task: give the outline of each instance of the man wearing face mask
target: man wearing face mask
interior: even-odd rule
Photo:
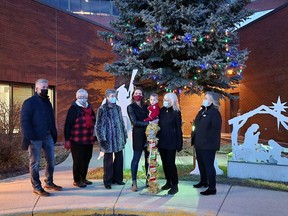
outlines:
[[[111,189],[112,184],[124,185],[123,178],[123,150],[125,147],[126,141],[128,137],[124,122],[122,115],[121,107],[116,104],[116,91],[113,89],[108,89],[105,94],[106,98],[106,103],[99,107],[97,114],[96,127],[96,134],[98,141],[100,144],[100,151],[104,153],[104,158],[103,162],[104,170],[103,182],[106,189]],[[115,158],[113,159],[113,153]]]
[[[73,178],[74,180],[73,185],[82,188],[92,184],[92,182],[86,179],[86,177],[90,161],[92,157],[93,149],[93,145],[96,139],[94,135],[94,126],[96,121],[96,117],[91,105],[87,102],[88,96],[88,92],[84,89],[79,89],[76,93],[76,99],[69,108],[66,119],[64,129],[65,142],[64,147],[67,149],[71,149],[71,151],[73,162]]]
[[[54,112],[48,95],[48,81],[44,79],[38,79],[35,84],[35,94],[31,97],[24,101],[21,111],[21,126],[23,135],[22,150],[29,150],[29,169],[31,176],[31,181],[33,189],[33,193],[42,196],[48,196],[51,194],[44,190],[41,184],[39,176],[39,167],[41,156],[41,150],[42,148],[45,155],[46,162],[45,183],[45,189],[59,191],[63,188],[55,184],[53,180],[54,166],[54,144],[57,140],[57,131],[56,129]]]
[[[197,115],[194,121],[194,130],[192,134],[191,144],[194,145],[196,152],[196,157],[200,173],[200,182],[194,185],[195,188],[208,187],[208,189],[199,193],[202,195],[212,195],[216,194],[216,173],[214,163],[216,152],[220,149],[221,131],[221,127],[222,121],[221,116],[219,110],[219,94],[212,92],[207,92],[203,101],[201,109]]]

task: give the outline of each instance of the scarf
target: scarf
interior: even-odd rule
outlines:
[[[88,128],[94,127],[92,116],[92,109],[90,106],[86,108],[83,108],[81,109],[85,112],[85,116],[86,126]]]

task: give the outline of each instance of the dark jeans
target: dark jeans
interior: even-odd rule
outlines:
[[[177,168],[175,163],[176,155],[176,150],[172,150],[162,149],[158,148],[161,157],[163,169],[167,183],[169,183],[173,185],[177,185],[178,183],[178,177]]]
[[[196,158],[197,160],[200,173],[200,182],[204,183],[208,183],[209,187],[209,189],[215,189],[216,187],[216,171],[214,166],[214,162],[216,153],[216,150],[202,150],[196,149]]]
[[[104,166],[104,172],[103,181],[105,186],[110,185],[115,182],[115,183],[124,181],[123,180],[123,151],[118,151],[120,152],[115,152],[114,155],[115,157],[113,162],[113,153],[105,153],[104,156],[103,164]]]
[[[45,181],[47,185],[52,185],[53,183],[54,161],[54,143],[53,139],[51,135],[47,135],[46,139],[42,140],[31,140],[31,144],[30,144],[28,149],[29,151],[29,157],[30,159],[29,168],[31,176],[31,181],[33,188],[37,189],[38,190],[42,189],[41,182],[39,176],[39,167],[41,156],[41,149],[43,149],[46,161]]]
[[[142,151],[135,151],[134,149],[133,153],[133,157],[131,163],[131,169],[132,181],[135,181],[137,178],[138,165],[142,154]],[[145,159],[145,169],[146,175],[147,177],[148,171],[148,165],[149,167],[148,161],[149,153],[145,147],[144,153]]]
[[[85,181],[90,161],[91,157],[92,159],[93,145],[91,144],[84,144],[80,145],[72,144],[71,146],[71,150],[73,162],[73,178],[75,182]]]

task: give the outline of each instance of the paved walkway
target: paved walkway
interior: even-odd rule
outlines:
[[[59,192],[53,192],[53,195],[49,197],[41,197],[32,193],[31,183],[28,174],[0,181],[0,215],[106,215],[118,214],[127,215],[188,215],[211,216],[215,215],[228,216],[269,216],[273,215],[278,216],[287,215],[288,197],[288,193],[284,192],[265,190],[243,187],[220,184],[217,185],[217,194],[213,196],[203,196],[198,193],[204,189],[195,189],[192,185],[196,182],[186,181],[179,182],[179,191],[175,196],[166,195],[167,191],[161,193],[157,195],[144,195],[139,192],[130,192],[131,181],[127,180],[125,186],[113,185],[111,190],[105,190],[102,180],[93,180],[93,185],[82,188],[77,188],[72,185],[72,174],[71,170],[72,162],[70,155],[66,161],[55,167],[55,183],[63,186],[64,190]],[[102,166],[102,160],[97,160],[98,155],[98,151],[94,149],[94,154],[89,168],[93,168]],[[192,158],[182,157],[177,159],[177,163],[186,163],[192,160]],[[218,164],[225,163],[225,155],[217,155]],[[144,188],[144,179],[138,182],[141,188]],[[45,174],[41,170],[41,180]],[[159,184],[165,184],[163,180]]]

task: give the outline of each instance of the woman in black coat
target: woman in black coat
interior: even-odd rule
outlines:
[[[92,157],[93,151],[93,145],[96,139],[94,135],[94,127],[96,119],[95,113],[90,103],[87,102],[88,96],[88,92],[84,89],[79,89],[76,93],[76,100],[72,104],[68,110],[65,122],[64,131],[65,143],[64,147],[67,149],[71,149],[72,158],[73,162],[73,178],[74,180],[73,185],[82,188],[93,183],[85,178],[87,174],[90,161]]]
[[[142,153],[143,149],[145,153],[145,167],[146,175],[147,177],[148,167],[148,162],[147,158],[149,157],[149,152],[147,151],[146,144],[147,140],[146,139],[146,133],[145,135],[146,128],[149,123],[150,122],[144,122],[144,121],[148,116],[149,112],[145,103],[144,105],[144,98],[143,91],[140,87],[136,87],[134,90],[132,97],[132,102],[127,108],[128,115],[133,126],[132,132],[133,152],[133,157],[131,163],[132,186],[131,190],[135,192],[138,191],[137,182],[137,178],[138,164],[140,160]]]
[[[159,142],[158,140],[158,148],[161,158],[164,172],[166,180],[166,184],[160,189],[164,190],[170,189],[167,194],[176,194],[178,191],[178,179],[177,168],[175,163],[176,155],[176,151],[181,151],[183,146],[182,125],[182,119],[177,96],[173,93],[167,93],[164,97],[163,102],[163,106],[160,110],[159,119],[159,124],[160,130],[158,133]]]
[[[203,101],[202,107],[196,117],[194,121],[194,130],[192,136],[192,145],[194,145],[196,152],[196,157],[200,173],[200,181],[198,184],[192,185],[196,188],[205,187],[209,188],[199,194],[206,195],[212,195],[216,194],[216,171],[214,166],[214,162],[216,153],[220,148],[221,130],[222,121],[220,113],[218,109],[219,107],[219,95],[214,92],[207,92]]]

